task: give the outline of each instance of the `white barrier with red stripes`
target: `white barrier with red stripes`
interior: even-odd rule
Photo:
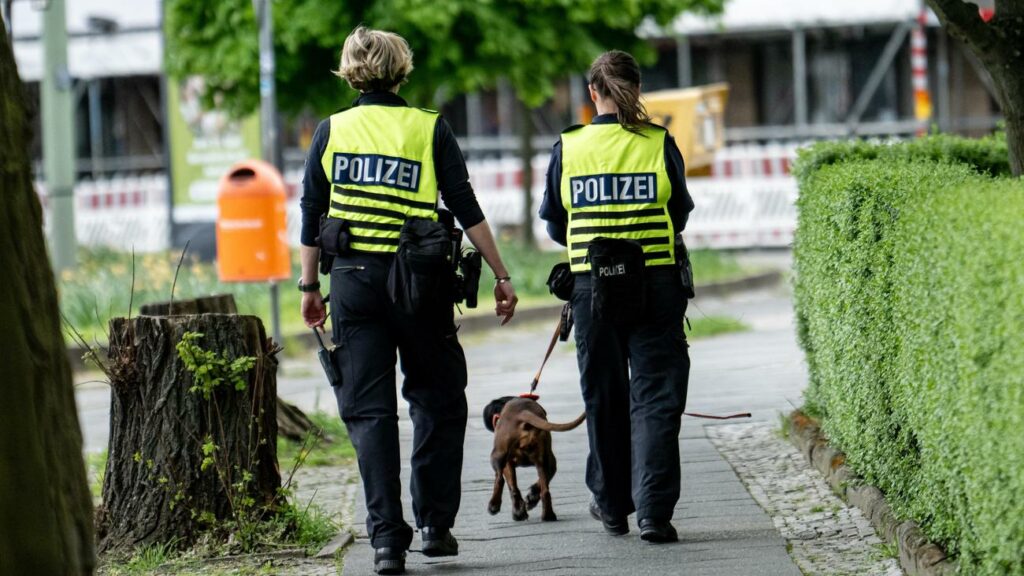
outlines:
[[[715,248],[783,247],[791,244],[796,222],[795,206],[796,184],[789,172],[795,156],[796,145],[770,144],[731,147],[720,152],[712,167],[710,178],[688,178],[688,187],[697,207],[689,219],[686,235],[689,246]],[[79,182],[76,186],[76,234],[80,244],[146,252],[168,249],[170,240],[167,182],[163,175],[116,177],[108,180]],[[470,161],[468,165],[471,181],[482,209],[491,225],[498,229],[520,225],[524,216],[520,163],[516,157]],[[288,170],[284,175],[288,196],[288,237],[292,245],[298,245],[301,226],[301,170]],[[533,159],[533,212],[538,209],[542,200],[549,157],[545,153]],[[216,205],[174,207],[175,219],[181,221],[214,221],[217,214]],[[553,246],[547,238],[544,222],[534,218],[534,233],[542,246]],[[45,189],[39,186],[41,198],[46,207]]]
[[[167,191],[167,181],[164,175],[148,175],[144,176],[121,176],[99,181],[80,181],[75,186],[75,228],[77,241],[80,245],[146,252],[165,250],[169,245],[169,233]],[[36,183],[44,209],[49,208],[44,184]],[[52,224],[49,211],[44,210],[44,226],[48,234]]]
[[[719,178],[692,178],[688,180],[688,188],[695,204],[695,208],[690,217],[684,235],[688,248],[774,248],[791,246],[795,231],[797,186],[793,177],[773,176],[769,177]]]

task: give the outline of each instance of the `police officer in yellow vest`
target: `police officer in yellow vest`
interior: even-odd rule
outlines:
[[[677,261],[676,240],[694,206],[686,188],[681,153],[664,128],[651,124],[640,102],[640,70],[632,55],[614,50],[597,57],[589,72],[589,90],[598,112],[589,125],[567,128],[554,148],[547,176],[546,197],[539,211],[553,240],[567,246],[574,283],[571,299],[590,447],[585,478],[593,496],[589,511],[613,535],[628,533],[627,516],[636,511],[641,540],[655,543],[677,541],[677,534],[670,521],[680,493],[679,430],[687,392],[689,361],[683,325],[687,300]]]
[[[380,574],[402,574],[413,532],[402,516],[399,443],[395,371],[397,349],[405,379],[402,389],[414,427],[411,460],[411,491],[416,524],[421,531],[423,553],[429,556],[454,556],[459,547],[451,532],[460,503],[463,444],[467,419],[465,358],[453,323],[453,299],[434,298],[412,313],[394,303],[387,281],[405,223],[436,221],[439,195],[495,273],[496,314],[508,322],[518,299],[468,180],[465,162],[449,126],[436,112],[408,106],[396,93],[412,69],[412,54],[405,40],[396,34],[359,27],[345,40],[338,74],[362,94],[351,107],[324,120],[315,132],[306,165],[302,206],[302,314],[309,327],[323,326],[326,315],[317,275],[321,249],[342,235],[320,231],[320,220],[342,227],[346,246],[332,246],[338,253],[330,271],[330,295],[335,365],[340,377],[334,388],[341,414],[356,449],[368,513],[367,528],[375,553],[375,571]]]

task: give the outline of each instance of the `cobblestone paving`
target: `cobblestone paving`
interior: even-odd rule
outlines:
[[[758,504],[770,515],[776,528],[789,544],[791,555],[805,576],[901,576],[903,572],[895,559],[885,557],[881,540],[858,508],[848,506],[834,494],[819,473],[811,468],[791,443],[781,437],[776,425],[765,422],[749,424],[710,426],[705,429],[711,441],[736,472]]]

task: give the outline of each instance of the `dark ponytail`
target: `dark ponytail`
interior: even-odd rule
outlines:
[[[603,97],[611,99],[618,107],[617,120],[626,129],[636,133],[649,122],[650,118],[644,106],[639,100],[641,79],[640,68],[634,57],[628,53],[616,49],[600,55],[591,65],[588,75],[588,80],[593,89]]]

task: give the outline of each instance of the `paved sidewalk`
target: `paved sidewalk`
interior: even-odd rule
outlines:
[[[525,392],[544,350],[550,327],[545,325],[491,333],[485,338],[471,336],[464,341],[470,368],[469,398],[470,410],[463,478],[463,506],[454,532],[461,542],[461,556],[449,559],[429,559],[417,553],[409,554],[409,573],[516,574],[542,572],[555,575],[601,574],[774,575],[800,575],[771,519],[763,512],[704,433],[706,421],[685,418],[679,444],[683,462],[683,493],[674,520],[680,534],[680,544],[654,546],[639,542],[633,517],[629,536],[609,537],[587,513],[589,494],[583,481],[587,442],[585,429],[555,434],[554,448],[560,467],[551,487],[558,522],[541,523],[538,508],[526,522],[513,522],[506,490],[502,513],[493,517],[485,513],[494,477],[488,462],[492,438],[480,419],[481,408],[494,397]],[[792,327],[790,303],[785,294],[770,291],[739,296],[729,300],[698,302],[691,315],[728,313],[740,318],[755,328],[751,332],[698,341],[690,348],[693,361],[688,409],[705,412],[752,411],[756,420],[773,421],[796,404],[807,379]],[[574,352],[564,343],[550,361],[540,388],[541,400],[553,421],[568,421],[582,410]],[[372,553],[362,523],[365,511],[360,490],[355,517],[360,536],[346,556],[344,575],[372,574]],[[407,461],[412,426],[403,410],[401,423],[404,457]],[[520,485],[533,483],[533,471],[521,470]],[[407,519],[412,523],[410,503],[406,497]],[[403,486],[409,486],[406,466]],[[419,548],[418,536],[412,548]]]

